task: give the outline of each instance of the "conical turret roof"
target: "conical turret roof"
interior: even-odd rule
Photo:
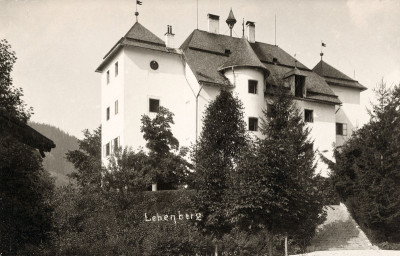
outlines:
[[[227,19],[226,22],[228,25],[232,25],[233,26],[237,21],[234,16],[232,9],[231,9]]]
[[[234,67],[252,67],[259,68],[269,73],[265,66],[261,62],[257,56],[252,49],[248,41],[244,38],[239,38],[241,39],[232,40],[232,52],[226,62],[218,68],[219,71]]]

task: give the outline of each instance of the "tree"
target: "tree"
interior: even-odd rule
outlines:
[[[267,236],[269,255],[273,255],[273,237],[279,235],[299,235],[306,239],[310,240],[317,225],[321,223],[321,214],[323,210],[322,197],[317,188],[318,184],[318,178],[315,174],[314,155],[312,148],[312,143],[308,138],[310,131],[305,125],[302,116],[292,98],[282,86],[278,86],[275,90],[273,99],[274,103],[270,109],[265,110],[261,130],[264,138],[257,139],[255,144],[245,150],[239,161],[234,185],[231,193],[234,207],[231,211],[231,218],[241,229],[250,232],[259,232],[263,229]]]
[[[142,122],[141,131],[146,142],[146,146],[149,150],[147,160],[144,168],[152,183],[158,183],[159,188],[164,189],[176,189],[179,185],[183,184],[191,166],[184,158],[188,150],[183,148],[179,151],[179,141],[174,137],[171,129],[171,125],[174,124],[173,115],[167,108],[159,107],[159,110],[156,116],[152,120],[148,115],[143,115],[141,121]]]
[[[0,247],[0,254],[44,254],[41,250],[41,246],[48,241],[49,235],[52,228],[51,215],[53,210],[50,201],[54,187],[54,182],[43,168],[42,164],[42,160],[38,152],[33,148],[29,146],[25,142],[18,139],[6,129],[2,129],[0,125]],[[11,47],[6,40],[0,40],[0,114],[10,119],[17,120],[25,125],[33,111],[30,107],[28,110],[22,99],[23,93],[21,88],[15,88],[12,83],[11,73],[16,59],[15,53],[11,51]]]
[[[66,155],[67,160],[73,164],[77,172],[73,172],[69,175],[76,180],[78,184],[81,188],[100,188],[101,184],[102,167],[101,158],[101,125],[91,133],[88,129],[83,131],[84,139],[78,141],[79,146],[79,150],[69,151]]]
[[[366,230],[368,235],[376,242],[400,242],[400,157],[400,86],[395,86],[392,90],[388,89],[383,80],[376,90],[378,102],[374,105],[370,114],[371,118],[369,122],[361,128],[353,133],[352,137],[341,147],[335,150],[335,157],[336,163],[331,163],[334,184],[340,197],[346,203],[358,224]]]
[[[203,220],[200,224],[200,229],[206,234],[210,235],[216,240],[221,240],[222,236],[230,231],[232,227],[226,217],[225,211],[228,205],[228,189],[231,183],[231,174],[236,165],[241,150],[246,146],[248,139],[246,132],[243,114],[243,108],[242,104],[238,98],[233,96],[232,92],[225,90],[221,90],[220,94],[208,105],[203,118],[203,128],[197,143],[193,151],[193,160],[195,164],[195,171],[191,178],[190,187],[197,191],[196,202],[199,212],[202,212],[204,216]]]
[[[33,108],[28,108],[22,99],[23,93],[22,88],[17,88],[13,86],[13,80],[11,74],[14,65],[17,59],[15,52],[11,50],[11,45],[4,39],[0,41],[0,111],[6,114],[26,123],[29,119],[33,112]]]

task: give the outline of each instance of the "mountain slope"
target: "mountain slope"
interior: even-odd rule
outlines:
[[[60,186],[68,184],[69,180],[67,176],[69,174],[74,170],[72,163],[68,162],[65,154],[70,150],[74,150],[78,149],[78,139],[75,137],[63,131],[56,127],[46,124],[32,122],[27,123],[33,128],[42,134],[50,139],[56,144],[56,148],[52,149],[50,153],[46,153],[46,156],[43,160],[43,164],[46,170],[50,172],[51,176],[55,177],[56,186]]]

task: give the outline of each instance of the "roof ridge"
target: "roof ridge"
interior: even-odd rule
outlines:
[[[136,21],[134,24],[128,31],[125,35],[124,38],[140,40],[142,41],[160,44],[164,46],[165,46],[165,42],[145,27],[138,22]]]

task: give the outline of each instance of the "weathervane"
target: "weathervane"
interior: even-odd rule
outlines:
[[[322,47],[326,47],[326,44],[322,42],[322,39],[321,42],[321,53],[320,51],[321,60],[321,62],[324,54],[322,50]]]
[[[136,0],[136,9],[135,10],[136,22],[138,22],[139,11],[138,13],[137,9],[137,5],[142,5],[142,1],[138,0]]]

